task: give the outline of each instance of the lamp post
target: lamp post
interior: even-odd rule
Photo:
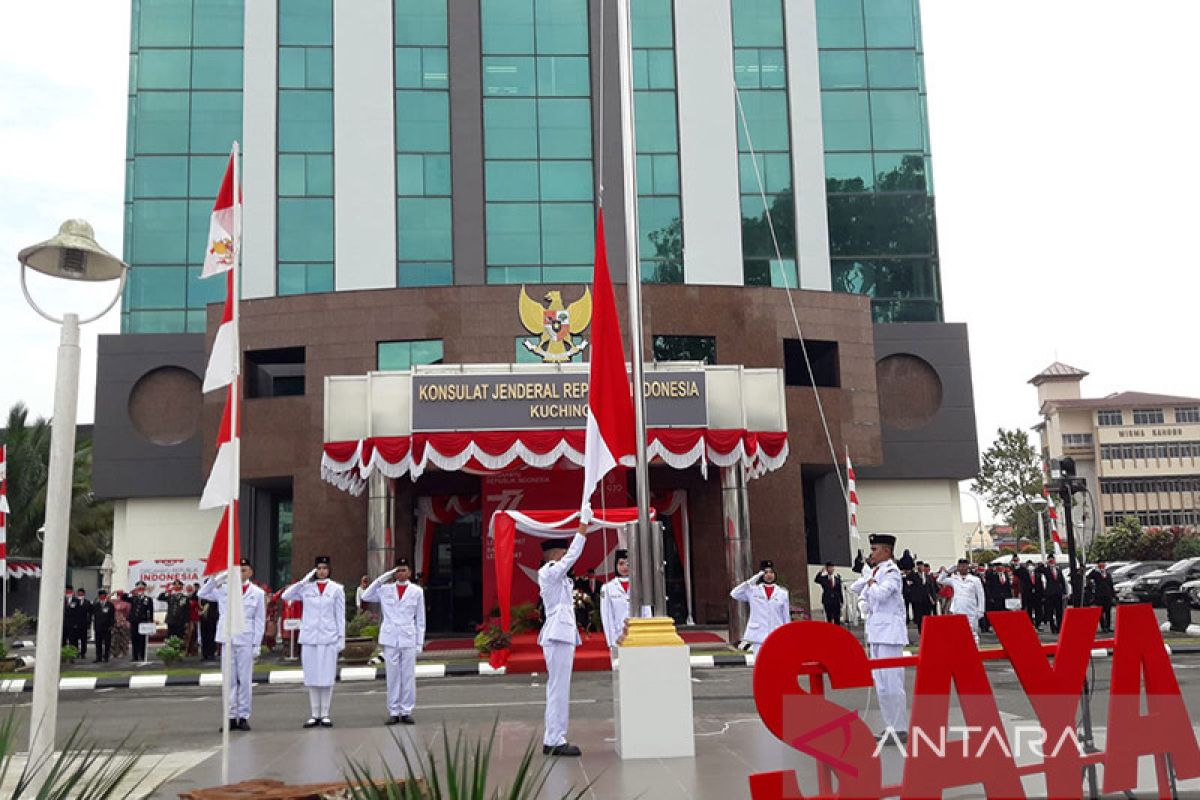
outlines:
[[[979,497],[975,494],[971,492],[963,492],[973,499],[977,512],[977,532],[979,535],[981,547],[982,549],[983,541],[982,511]],[[966,554],[969,561],[975,561],[971,557],[971,548],[970,543],[975,534],[968,538],[967,552]]]
[[[1043,564],[1046,560],[1046,549],[1044,523],[1042,514],[1048,505],[1048,500],[1042,496],[1035,496],[1029,499],[1028,505],[1035,511],[1037,518],[1039,541],[1039,550]]]
[[[65,579],[74,459],[80,355],[79,327],[106,314],[120,300],[129,266],[96,244],[93,228],[85,220],[64,221],[55,237],[21,250],[17,257],[21,265],[21,289],[27,301],[39,315],[60,326],[60,344],[58,349],[45,520],[32,704],[30,720],[29,765],[46,765],[54,752],[60,667],[59,652],[63,613],[62,591]],[[81,321],[76,313],[64,313],[60,319],[42,309],[31,296],[26,281],[28,269],[67,280],[90,282],[120,280],[116,294],[100,313]],[[49,768],[44,766],[33,780],[40,786]]]

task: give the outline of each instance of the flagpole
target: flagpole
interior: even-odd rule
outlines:
[[[645,418],[643,336],[636,167],[636,150],[634,116],[630,8],[629,0],[617,0],[620,93],[625,245],[632,371],[636,453],[635,477],[639,535],[645,542],[651,534],[649,511],[650,497]],[[657,565],[641,564],[634,560],[634,570],[654,569]],[[666,614],[665,608],[653,608],[654,615]],[[637,548],[631,548],[631,557],[637,559]]]
[[[240,568],[235,559],[234,548],[240,477],[239,399],[240,395],[240,351],[239,310],[242,216],[240,182],[239,143],[235,141],[231,153],[233,180],[233,279],[228,283],[233,320],[232,329],[235,355],[234,376],[229,398],[230,410],[230,433],[234,465],[232,472],[231,499],[227,516],[227,589],[225,624],[225,645],[222,651],[222,784],[229,784],[230,703],[233,641],[233,603],[240,603]]]

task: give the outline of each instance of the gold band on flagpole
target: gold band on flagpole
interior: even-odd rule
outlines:
[[[682,646],[686,644],[678,634],[673,619],[666,617],[656,617],[654,618],[626,618],[624,630],[617,642],[620,647]]]

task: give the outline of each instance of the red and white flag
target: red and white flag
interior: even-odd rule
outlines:
[[[1058,515],[1054,499],[1051,495],[1046,481],[1049,471],[1049,466],[1043,461],[1043,496],[1047,503],[1047,509],[1050,522],[1050,529],[1052,540],[1055,546],[1056,551],[1061,551],[1061,548],[1064,544],[1058,532]]]
[[[226,402],[219,430],[216,455],[199,504],[200,509],[211,509],[229,505],[236,500],[239,477],[238,449],[240,444],[240,418],[235,429],[233,417],[240,408],[236,409],[238,382],[236,381],[227,387]]]
[[[0,577],[7,578],[7,556],[6,533],[7,516],[10,511],[7,499],[7,463],[6,459],[7,445],[0,445]]]
[[[231,527],[234,539],[232,551],[236,554],[240,553],[240,526],[238,518],[239,503],[235,500],[232,506],[226,506],[215,534],[206,563],[203,577],[219,573],[228,569],[229,535]],[[234,515],[231,526],[229,516],[231,507]]]
[[[580,521],[589,522],[592,517],[591,496],[606,474],[617,465],[634,466],[636,456],[634,412],[622,338],[617,317],[615,296],[607,261],[602,210],[597,225],[593,289],[594,309],[592,324],[591,353],[584,461],[584,479]]]
[[[230,268],[226,273],[226,295],[221,322],[217,330],[205,375],[202,389],[205,393],[231,384],[238,375],[239,370],[237,324],[235,320],[234,309],[237,299],[235,292],[236,269]]]
[[[859,506],[856,485],[856,479],[849,452],[847,447],[846,454],[847,488],[848,515],[850,536],[857,544],[861,544],[861,537],[858,529],[857,510]]]
[[[230,157],[224,177],[214,205],[210,223],[210,229],[201,277],[207,277],[231,270],[234,265],[236,248],[241,244],[235,241],[235,208],[234,179],[236,148]],[[241,193],[239,189],[237,203],[241,201]]]

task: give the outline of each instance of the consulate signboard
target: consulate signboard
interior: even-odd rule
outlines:
[[[587,373],[499,373],[495,374],[412,375],[412,432],[485,430],[569,429],[586,427],[588,377]],[[648,427],[708,427],[705,374],[703,370],[688,371],[647,371],[644,383]]]

